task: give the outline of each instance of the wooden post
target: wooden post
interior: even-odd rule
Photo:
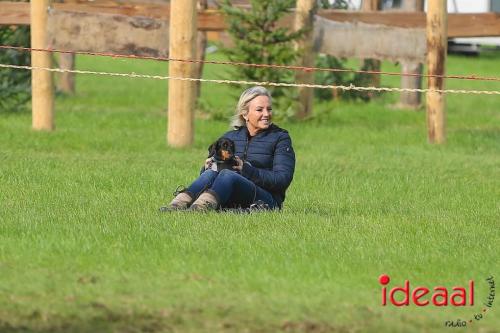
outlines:
[[[54,128],[54,94],[52,73],[44,70],[32,70],[32,128],[35,130],[41,130],[52,131]],[[31,15],[31,47],[36,48],[47,48],[47,39],[48,41],[47,30],[48,8],[50,0],[32,0],[30,5]],[[51,68],[52,64],[51,54],[49,52],[33,51],[31,54],[31,60],[32,66],[36,67]]]
[[[191,145],[194,138],[193,129],[195,97],[195,85],[192,81],[169,80],[168,105],[168,129],[167,138],[168,144],[174,147],[183,147]],[[170,9],[169,50],[169,54],[171,58],[184,59],[194,59],[196,55],[197,19],[196,0],[172,0]],[[195,65],[188,63],[172,61],[169,64],[169,75],[175,77],[193,77],[195,70]]]
[[[421,92],[402,92],[400,95],[399,107],[417,109],[421,103]],[[401,76],[401,88],[420,89],[422,85],[422,76]],[[401,10],[407,12],[422,12],[424,9],[424,0],[403,0]],[[422,74],[423,68],[422,64],[417,62],[413,62],[401,61],[401,69],[402,73]]]
[[[363,62],[362,70],[373,71],[380,71],[381,65],[381,61],[374,59],[365,59]],[[380,0],[363,0],[361,10],[364,11],[376,11],[380,10],[380,6],[381,4]],[[376,87],[380,86],[380,74],[366,74],[370,78],[367,80],[369,85]],[[368,96],[373,97],[373,92],[367,92]]]
[[[75,77],[74,73],[64,72],[60,74],[58,84],[58,90],[64,93],[69,94],[75,94],[75,81],[74,77]],[[60,53],[59,56],[59,68],[62,69],[75,70],[75,54],[70,54]]]
[[[306,29],[306,32],[302,38],[296,43],[296,47],[301,53],[297,66],[312,67],[315,65],[315,59],[316,55],[313,50],[313,32],[314,16],[317,8],[315,0],[297,0],[295,18],[295,31]],[[298,88],[299,96],[299,109],[297,113],[297,118],[304,118],[312,113],[314,95],[313,94],[313,88],[300,87]],[[312,84],[314,83],[314,72],[310,71],[298,71],[296,74],[296,79],[297,83]]]
[[[403,108],[416,109],[420,107],[421,103],[421,92],[401,92],[400,97],[400,101],[398,106]],[[401,88],[416,89],[420,89],[422,85],[422,76],[401,76]],[[423,66],[421,63],[404,61],[401,61],[401,73],[422,74]]]
[[[422,11],[424,10],[424,0],[402,0],[401,7],[401,11],[407,12]]]
[[[376,11],[380,9],[380,0],[362,0],[362,11]]]
[[[427,66],[429,75],[445,75],[445,69],[447,50],[447,0],[429,0],[427,5]],[[439,92],[427,92],[427,114],[428,138],[430,143],[441,143],[445,142],[445,97],[443,93]],[[428,89],[444,89],[445,86],[443,77],[428,77]]]
[[[376,71],[374,72],[380,71],[381,61],[376,59],[365,59],[361,68],[361,70],[368,71]],[[380,0],[364,0],[361,4],[361,11],[367,12],[378,11],[380,8]],[[367,85],[375,87],[380,87],[380,74],[360,74],[368,77],[367,81]],[[371,91],[364,92],[369,99],[375,96],[375,93]]]
[[[207,31],[198,31],[197,45],[196,50],[196,60],[205,60],[205,52],[207,45]],[[203,73],[204,64],[199,62],[196,66],[195,75],[194,77],[201,78]],[[205,11],[208,7],[208,0],[198,0],[198,11]],[[197,81],[199,82],[195,82],[195,91],[196,93],[195,96],[197,102],[200,97],[201,93],[201,82]]]

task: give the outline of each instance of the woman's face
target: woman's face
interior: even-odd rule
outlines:
[[[267,96],[259,96],[251,100],[249,104],[249,110],[246,116],[245,116],[247,127],[251,135],[254,135],[259,132],[266,129],[271,125],[272,111],[271,102]]]

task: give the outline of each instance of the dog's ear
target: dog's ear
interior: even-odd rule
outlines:
[[[216,150],[217,142],[216,142],[212,144],[211,144],[208,149],[208,157],[212,157],[215,156],[216,152]]]

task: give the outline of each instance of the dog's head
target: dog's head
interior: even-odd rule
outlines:
[[[209,153],[209,157],[213,157],[219,161],[229,161],[234,159],[235,149],[235,145],[233,141],[229,139],[225,138],[220,138],[208,148]]]

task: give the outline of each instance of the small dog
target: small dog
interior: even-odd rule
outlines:
[[[209,146],[208,150],[209,154],[208,157],[211,157],[213,161],[212,166],[212,170],[216,171],[220,171],[224,169],[234,170],[233,166],[237,165],[235,157],[235,145],[233,141],[229,139],[225,138],[219,138],[216,142]]]

